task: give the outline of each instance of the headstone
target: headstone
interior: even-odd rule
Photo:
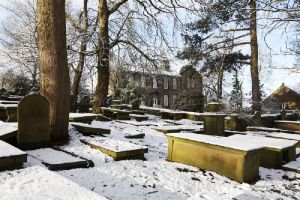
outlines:
[[[17,135],[18,144],[25,147],[31,148],[31,146],[41,146],[46,143],[50,141],[50,126],[49,107],[49,103],[46,98],[40,95],[29,95],[23,98],[18,105],[18,137]]]
[[[211,135],[224,136],[225,136],[224,129],[224,125],[225,117],[228,115],[224,114],[208,113],[204,113],[204,130],[205,134]]]
[[[85,113],[89,112],[90,104],[90,97],[86,95],[87,96],[83,96],[80,100],[79,107],[79,112],[81,113]]]
[[[132,110],[139,110],[140,104],[140,100],[138,99],[136,99],[132,101]]]

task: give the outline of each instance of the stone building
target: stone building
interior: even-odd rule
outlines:
[[[125,73],[123,73],[123,77],[118,82],[118,88],[126,88],[130,84],[134,82],[138,84],[142,91],[141,94],[141,105],[152,107],[163,108],[173,108],[173,105],[176,103],[178,95],[184,90],[195,91],[202,93],[202,76],[196,69],[189,65],[182,67],[179,74],[175,72],[170,69],[169,62],[165,60],[159,64],[161,69],[156,72],[128,71]]]
[[[269,96],[262,102],[263,109],[266,110],[281,110],[284,106],[286,110],[300,110],[300,94],[293,90],[283,84],[277,89]]]

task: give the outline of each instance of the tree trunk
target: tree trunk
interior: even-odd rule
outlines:
[[[68,138],[69,105],[70,85],[69,71],[67,63],[66,36],[65,9],[65,0],[37,0],[37,26],[39,58],[40,74],[40,93],[47,98],[50,104],[50,129],[51,139],[54,141],[62,140]]]
[[[83,21],[84,23],[83,32],[80,45],[79,59],[78,64],[75,70],[75,75],[74,75],[72,84],[71,89],[71,94],[74,95],[73,102],[70,102],[71,106],[72,105],[77,101],[79,90],[80,82],[82,75],[83,70],[85,62],[85,55],[87,47],[87,40],[88,22],[88,11],[87,6],[88,0],[83,0],[84,2]]]
[[[108,93],[109,77],[110,73],[109,66],[109,44],[108,25],[109,13],[108,9],[107,2],[106,0],[99,0],[99,6],[98,10],[99,20],[98,24],[99,28],[100,36],[99,41],[99,45],[98,50],[99,48],[98,57],[98,79],[94,96],[94,100],[93,111],[94,113],[98,113],[100,112],[100,108],[104,103]]]
[[[251,45],[251,64],[250,66],[251,70],[252,90],[252,109],[254,112],[257,111],[261,112],[261,101],[260,86],[259,81],[258,62],[258,53],[257,34],[256,14],[256,0],[252,0],[250,1],[251,15],[250,29]]]
[[[224,70],[222,69],[220,69],[217,76],[217,101],[220,102],[221,102],[222,98],[222,93],[223,89],[222,85],[223,86]]]

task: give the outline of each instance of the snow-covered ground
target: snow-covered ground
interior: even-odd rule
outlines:
[[[151,121],[154,125],[150,126],[136,126],[115,121],[109,122],[102,122],[94,121],[91,125],[99,127],[110,128],[112,133],[106,137],[147,147],[149,152],[145,154],[146,160],[135,160],[115,161],[109,156],[80,142],[80,139],[91,140],[91,137],[81,135],[70,125],[70,143],[61,148],[91,160],[96,164],[93,168],[81,169],[77,169],[55,172],[64,177],[73,181],[83,187],[109,199],[139,200],[144,199],[153,199],[157,200],[166,199],[208,199],[212,200],[227,199],[252,200],[259,199],[300,199],[300,174],[279,170],[260,168],[260,174],[261,180],[252,185],[245,183],[241,184],[210,171],[204,171],[197,168],[178,163],[170,162],[166,161],[168,146],[167,139],[164,134],[154,130],[155,125],[160,126],[167,125],[160,118],[148,115]],[[145,139],[127,139],[123,136],[135,133],[145,133]],[[29,157],[26,167],[42,165],[39,160]],[[12,172],[6,171],[0,173],[0,181],[7,176]],[[8,187],[4,180],[2,182],[3,187]],[[187,121],[187,126],[192,124]],[[19,186],[17,190],[23,190]]]

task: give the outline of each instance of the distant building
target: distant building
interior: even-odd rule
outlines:
[[[281,110],[284,106],[286,110],[300,110],[300,94],[289,88],[283,84],[277,89],[269,96],[262,102],[263,109],[266,110]]]
[[[120,78],[123,80],[118,82],[118,88],[126,88],[129,84],[134,82],[138,83],[141,88],[143,88],[141,103],[141,105],[152,107],[163,108],[171,108],[177,100],[178,95],[184,90],[197,91],[202,93],[202,76],[196,69],[191,66],[183,66],[179,74],[171,70],[169,63],[166,59],[160,63],[161,70],[154,72],[128,71],[124,74],[124,77],[126,73],[127,78]]]

